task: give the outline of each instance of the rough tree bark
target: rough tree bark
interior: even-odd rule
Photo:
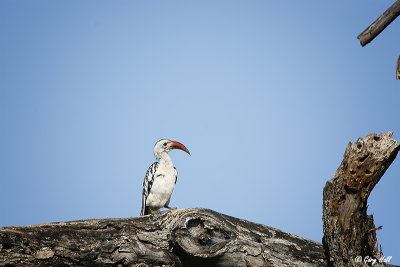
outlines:
[[[356,261],[356,256],[362,256],[358,259],[366,259],[377,260],[382,259],[382,255],[377,246],[376,231],[377,229],[374,224],[372,215],[367,215],[367,200],[372,190],[395,158],[400,148],[400,143],[392,139],[392,131],[381,135],[371,134],[367,135],[364,140],[360,138],[353,144],[350,142],[344,154],[344,159],[336,172],[334,178],[326,183],[323,194],[323,217],[324,233],[323,244],[325,249],[328,266],[361,266]],[[373,266],[380,266],[379,263]]]
[[[130,266],[310,266],[325,266],[325,258],[322,244],[269,227],[224,215],[211,210],[198,208],[172,210],[143,217],[120,219],[106,219],[53,223],[31,226],[5,227],[0,230],[0,265],[19,266],[48,265],[68,265],[91,266],[97,265]]]
[[[398,0],[389,8],[375,21],[368,27],[357,37],[360,41],[360,45],[364,46],[370,42],[378,35],[395,19],[400,15],[400,0]]]
[[[400,55],[397,61],[396,68],[396,79],[400,79]]]

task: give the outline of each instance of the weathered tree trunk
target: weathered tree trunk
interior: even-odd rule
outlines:
[[[381,252],[378,251],[376,235],[376,228],[374,224],[372,215],[367,215],[367,200],[372,190],[395,158],[400,148],[400,143],[392,139],[392,132],[378,135],[370,134],[363,139],[359,138],[354,144],[350,142],[344,154],[344,158],[333,179],[328,181],[324,187],[323,198],[323,217],[324,233],[323,244],[325,249],[328,266],[360,266],[359,260],[377,260],[378,263],[373,266],[382,266],[378,261],[383,259]]]
[[[5,227],[0,230],[0,265],[21,266],[44,265],[73,265],[86,266],[101,265],[140,266],[296,266],[326,266],[322,244],[269,227],[224,215],[211,210],[194,208],[173,210],[142,217],[122,219],[106,219],[53,223],[31,226]]]
[[[400,55],[397,61],[396,68],[396,79],[400,79]]]
[[[375,21],[368,27],[357,37],[360,41],[360,45],[364,46],[370,42],[378,35],[395,19],[400,15],[400,0],[398,0],[389,8]]]

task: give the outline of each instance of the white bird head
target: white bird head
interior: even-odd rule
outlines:
[[[169,139],[161,139],[155,144],[154,149],[154,154],[157,159],[160,159],[162,155],[163,152],[167,153],[172,150],[174,149],[178,149],[182,150],[186,152],[190,155],[190,153],[188,149],[182,144],[180,142],[168,140]]]

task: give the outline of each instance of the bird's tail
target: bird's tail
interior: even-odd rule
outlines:
[[[146,206],[143,206],[141,210],[140,216],[148,215],[152,213],[150,208]]]
[[[140,214],[140,216],[142,216],[146,215],[146,208],[147,208],[145,204],[145,198],[143,194],[142,199],[142,206]]]
[[[142,200],[142,206],[140,214],[140,216],[142,216],[146,215],[151,214],[151,211],[149,207],[147,206],[146,205],[146,199],[144,194],[143,193]]]

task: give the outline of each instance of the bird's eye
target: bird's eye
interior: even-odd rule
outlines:
[[[163,143],[164,148],[166,145],[167,147],[167,142]]]

